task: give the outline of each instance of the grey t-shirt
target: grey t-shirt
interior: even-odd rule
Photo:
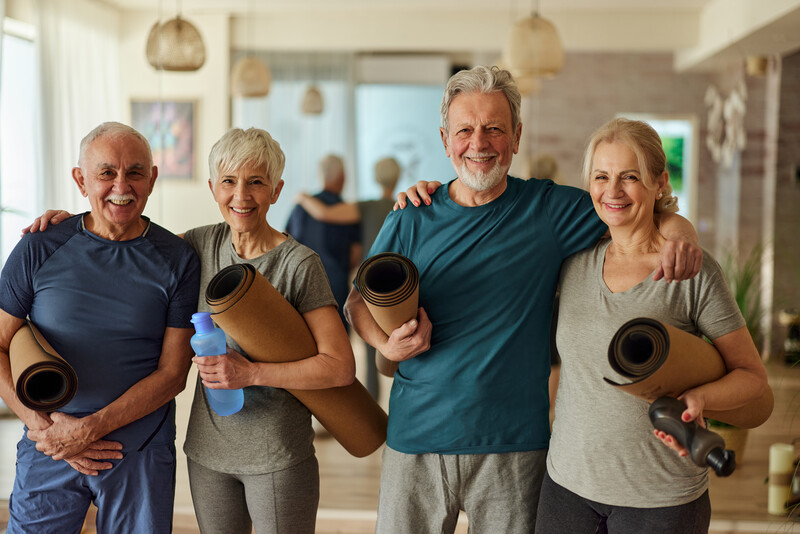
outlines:
[[[649,403],[617,389],[604,381],[604,376],[622,384],[631,381],[614,372],[608,363],[607,350],[614,333],[626,321],[639,317],[650,317],[694,334],[714,339],[743,327],[744,321],[727,286],[719,265],[708,253],[704,252],[702,270],[695,278],[677,283],[655,282],[650,276],[626,292],[611,293],[602,277],[605,252],[611,241],[605,239],[592,248],[573,255],[563,263],[560,285],[561,293],[556,339],[562,363],[553,430],[547,462],[548,473],[555,482],[584,498],[610,505],[644,508],[672,506],[688,503],[702,495],[708,486],[707,469],[698,467],[688,458],[682,458],[655,438],[648,414]]]
[[[394,204],[394,200],[381,198],[375,200],[361,201],[356,204],[358,208],[361,220],[360,224],[361,230],[361,242],[363,249],[363,254],[365,259],[380,230],[386,217],[392,210]]]
[[[293,396],[283,389],[260,386],[251,386],[244,389],[244,405],[241,411],[229,416],[219,416],[209,407],[204,388],[198,379],[189,420],[184,452],[194,461],[211,469],[232,474],[260,474],[274,472],[297,464],[314,454],[310,411]],[[336,305],[325,273],[318,255],[289,236],[287,240],[258,258],[247,260],[241,259],[236,253],[231,240],[230,228],[225,222],[189,230],[184,237],[196,250],[201,260],[201,278],[198,310],[211,312],[205,301],[205,289],[213,276],[226,266],[244,263],[251,264],[302,314],[327,305]],[[231,338],[227,337],[228,346],[247,356]]]

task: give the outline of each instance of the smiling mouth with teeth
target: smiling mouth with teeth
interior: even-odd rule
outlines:
[[[124,206],[129,204],[134,201],[131,199],[109,199],[109,200],[112,204],[120,206]]]
[[[244,214],[248,213],[254,210],[256,208],[238,208],[232,207],[231,210],[237,213]]]

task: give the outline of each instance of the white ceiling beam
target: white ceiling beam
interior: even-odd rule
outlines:
[[[733,62],[740,61],[750,55],[783,55],[800,49],[800,0],[713,0],[705,6],[700,15],[697,45],[688,49],[676,52],[675,67],[677,71],[699,71],[718,70]]]

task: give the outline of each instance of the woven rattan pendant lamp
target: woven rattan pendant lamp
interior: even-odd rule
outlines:
[[[231,72],[231,94],[235,97],[263,97],[268,95],[271,85],[271,73],[265,62],[258,58],[252,55],[246,55],[235,63]],[[247,8],[246,35],[247,41],[247,46],[251,46],[251,42],[250,27],[253,22],[253,13],[251,4],[248,1]]]
[[[564,61],[564,51],[556,28],[550,21],[539,16],[538,5],[534,10],[533,15],[518,21],[512,28],[507,40],[503,53],[504,62],[516,76],[525,77],[546,78],[554,76],[562,69]]]
[[[178,12],[175,18],[162,23],[158,20],[152,27],[148,36],[146,47],[146,55],[149,63],[157,70],[176,71],[195,71],[201,68],[205,61],[205,48],[202,37],[196,27],[181,17],[180,5],[178,2]]]
[[[324,102],[322,94],[318,87],[314,84],[311,84],[306,91],[301,102],[301,112],[307,115],[317,115],[322,113],[324,109]]]

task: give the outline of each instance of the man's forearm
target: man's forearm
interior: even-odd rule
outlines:
[[[191,329],[168,328],[165,335],[161,358],[157,370],[136,383],[110,404],[88,417],[87,423],[91,424],[93,441],[102,438],[110,432],[148,415],[173,399],[184,389],[193,354],[189,342],[192,333]]]
[[[656,218],[656,224],[658,225],[659,231],[666,239],[676,241],[685,241],[697,245],[699,240],[697,233],[690,221],[675,213],[659,213]]]

